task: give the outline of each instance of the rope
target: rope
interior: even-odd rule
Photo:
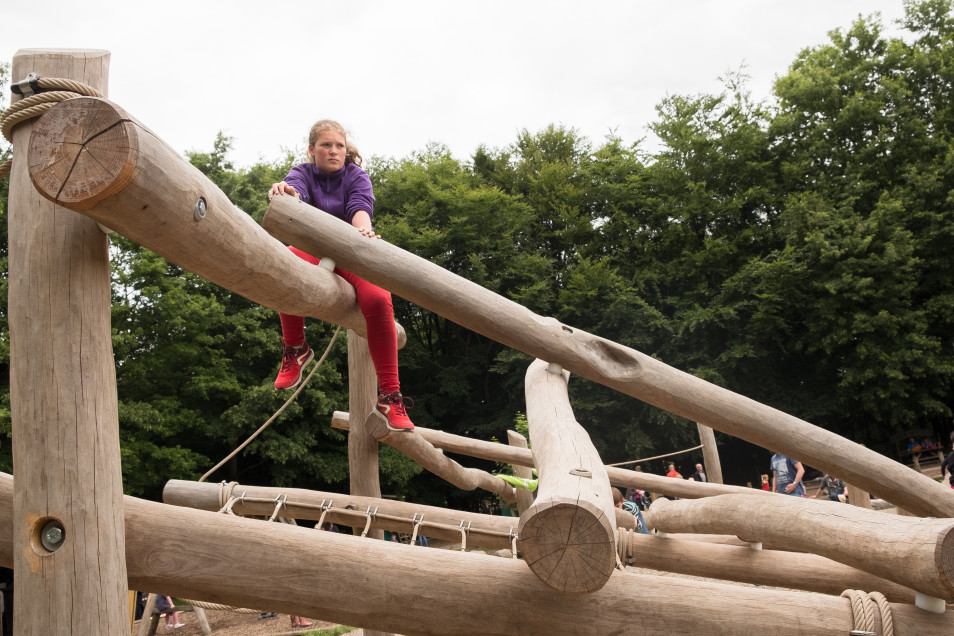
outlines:
[[[75,97],[86,96],[105,98],[103,94],[88,85],[72,80],[61,78],[37,78],[36,85],[46,92],[40,92],[24,98],[9,107],[0,114],[0,131],[5,139],[12,144],[12,130],[18,124],[41,115],[58,103]],[[0,180],[12,171],[12,157],[0,165]]]
[[[206,478],[217,470],[241,451],[271,424],[295,399],[308,383],[311,378],[327,357],[342,327],[338,326],[323,354],[303,381],[296,390],[276,412],[256,431],[244,442],[231,453],[201,477],[198,482],[203,482]]]
[[[884,595],[878,592],[866,593],[860,590],[844,590],[841,596],[849,599],[853,617],[853,628],[850,634],[859,636],[866,635],[877,635],[876,628],[876,608],[880,612],[882,632],[883,636],[894,636],[893,619],[890,605]]]
[[[618,463],[612,464],[608,464],[607,466],[615,467],[658,459],[693,451],[704,447],[704,443],[700,445],[690,448],[661,455]]]
[[[635,562],[635,550],[634,531],[619,527],[617,530],[617,554],[619,563],[631,565]]]

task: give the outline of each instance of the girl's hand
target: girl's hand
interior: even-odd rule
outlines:
[[[381,236],[376,234],[371,226],[362,226],[357,228],[361,234],[370,238],[381,239]]]
[[[268,197],[270,201],[275,196],[282,194],[289,194],[298,198],[300,198],[294,187],[283,181],[282,182],[273,184],[269,192]]]

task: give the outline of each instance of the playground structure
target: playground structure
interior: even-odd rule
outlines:
[[[674,369],[648,356],[534,313],[383,241],[368,241],[339,221],[289,197],[275,197],[260,227],[177,153],[118,106],[99,97],[75,97],[13,128],[14,163],[9,198],[11,393],[15,477],[0,476],[0,565],[16,569],[16,633],[128,633],[127,589],[153,590],[188,599],[279,611],[401,634],[487,634],[618,633],[623,626],[647,633],[774,634],[951,634],[954,624],[944,605],[954,599],[954,493],[924,475],[839,436]],[[123,496],[119,460],[117,397],[110,342],[108,227],[187,269],[269,308],[335,322],[349,329],[349,413],[336,413],[333,424],[349,430],[350,495],[227,484],[169,482],[161,504]],[[330,260],[422,307],[536,358],[526,373],[527,413],[532,449],[473,441],[419,427],[414,434],[390,434],[370,416],[376,388],[353,290],[327,268]],[[695,483],[605,466],[574,416],[566,392],[571,373],[590,379],[701,424],[787,455],[842,478],[856,490],[852,503],[867,503],[869,491],[917,516],[894,515],[830,502],[805,500],[715,483]],[[383,500],[378,482],[377,443],[390,443],[432,472],[463,488],[481,488],[518,503],[519,520]],[[103,51],[23,50],[13,58],[14,81],[31,74],[74,80],[106,93],[109,54]],[[540,486],[533,501],[493,475],[460,466],[437,448],[538,469]],[[658,535],[637,535],[612,505],[611,485],[649,490],[683,498],[656,502],[646,516]],[[384,529],[458,540],[467,545],[510,550],[517,559],[375,541]],[[797,592],[628,573],[621,564],[633,559],[639,567],[805,590]],[[327,520],[354,527],[357,537],[238,518],[279,514],[287,518]],[[282,241],[321,256],[324,267],[313,267],[288,252]]]

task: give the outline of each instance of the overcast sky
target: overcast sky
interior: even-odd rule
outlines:
[[[827,42],[830,29],[847,29],[859,14],[881,13],[887,33],[898,34],[893,22],[903,16],[903,0],[798,0],[639,1],[561,0],[326,1],[172,0],[144,3],[113,0],[45,0],[41,16],[35,3],[7,0],[0,9],[0,60],[9,62],[20,48],[95,48],[111,51],[109,97],[178,150],[209,151],[219,130],[234,138],[233,161],[242,166],[281,157],[282,148],[303,148],[308,128],[316,119],[333,118],[344,124],[364,156],[404,157],[434,141],[446,145],[457,158],[468,159],[479,144],[505,148],[523,128],[535,132],[552,123],[573,127],[597,144],[612,130],[629,144],[647,136],[658,102],[669,94],[719,93],[721,76],[745,66],[754,99],[769,99],[774,78],[783,75],[800,50]]]

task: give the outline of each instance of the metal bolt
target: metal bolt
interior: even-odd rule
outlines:
[[[194,209],[194,219],[199,222],[205,218],[207,206],[206,202],[204,198],[200,197],[196,203]]]
[[[65,538],[65,530],[60,522],[56,520],[50,520],[43,528],[41,532],[41,543],[43,547],[52,552],[56,550],[62,545]]]

